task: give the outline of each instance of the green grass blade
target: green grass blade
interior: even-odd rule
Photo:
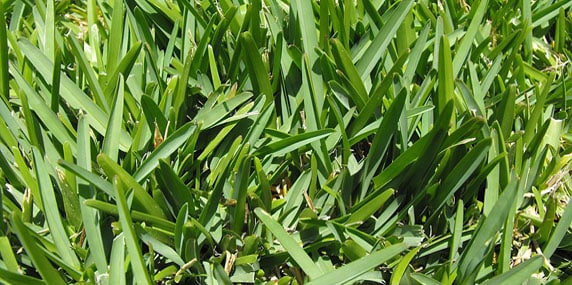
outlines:
[[[119,80],[120,74],[124,76],[129,74],[135,63],[138,58],[142,48],[142,43],[138,42],[134,44],[127,52],[125,56],[123,57],[114,71],[107,79],[107,84],[104,88],[104,94],[107,98],[111,99],[113,91],[116,87],[117,81]]]
[[[454,100],[454,87],[453,64],[451,58],[451,52],[448,37],[444,34],[441,39],[440,51],[439,55],[438,76],[438,89],[437,100],[434,101],[436,107],[435,111],[437,116],[441,114],[445,107],[448,102]]]
[[[140,226],[136,223],[136,229],[139,234],[142,241],[148,245],[152,246],[153,250],[176,263],[178,265],[182,267],[186,264],[185,263],[182,258],[178,255],[176,251],[168,245],[155,238],[151,233],[147,232]]]
[[[213,217],[215,213],[223,193],[224,179],[220,179],[220,177],[226,177],[230,174],[231,168],[227,166],[230,165],[232,159],[237,151],[241,145],[242,140],[240,136],[235,138],[232,144],[221,161],[220,160],[219,165],[223,166],[213,171],[219,174],[214,180],[211,184],[213,184],[214,188],[211,193],[210,196],[199,217],[199,222],[203,225],[207,225]]]
[[[263,94],[266,98],[267,105],[268,104],[273,101],[273,93],[271,83],[268,74],[268,70],[266,70],[253,37],[249,32],[244,32],[240,37],[243,46],[244,58],[249,75],[256,94]]]
[[[124,83],[123,76],[120,74],[117,86],[115,99],[112,107],[110,116],[104,138],[102,148],[103,153],[107,154],[111,160],[116,161],[118,160],[119,148],[119,144],[116,144],[119,140],[121,133],[123,117],[124,105]]]
[[[417,256],[417,254],[422,247],[420,246],[408,252],[405,256],[404,256],[396,267],[392,275],[391,274],[390,284],[400,284],[400,282],[404,275],[406,270],[410,265],[411,261]]]
[[[86,76],[86,78],[95,99],[98,104],[106,113],[109,112],[109,103],[105,97],[102,87],[92,67],[85,54],[84,50],[81,45],[79,41],[74,37],[66,37],[69,44],[69,50],[74,56],[78,63],[79,68],[81,69]]]
[[[441,285],[442,283],[426,275],[419,273],[412,273],[411,276],[411,278],[423,285]]]
[[[392,83],[394,76],[400,72],[407,59],[408,59],[409,52],[404,52],[395,62],[393,66],[382,81],[379,83],[377,87],[373,87],[370,93],[369,99],[365,106],[356,119],[351,122],[348,128],[349,137],[351,141],[364,127],[370,119],[379,109]]]
[[[307,283],[308,284],[339,284],[349,282],[352,280],[386,262],[407,249],[407,245],[401,243],[395,244],[375,252],[343,266],[331,272],[325,274]]]
[[[192,58],[189,74],[190,74],[191,78],[195,78],[200,67],[203,61],[203,58],[207,58],[206,52],[208,45],[211,33],[213,32],[213,26],[216,18],[212,18],[205,29],[204,33],[202,35],[200,40],[193,53]]]
[[[313,50],[320,45],[318,45],[318,33],[316,27],[316,21],[313,12],[314,10],[311,1],[299,0],[291,1],[291,5],[295,7],[296,18],[301,34],[303,48],[303,52],[305,53],[310,66],[314,66],[318,61],[318,54]],[[322,77],[316,72],[313,71],[308,74],[313,84],[313,93],[316,94],[316,109],[321,111],[323,104],[323,86]]]
[[[537,97],[534,109],[531,114],[529,119],[526,124],[524,137],[524,141],[526,144],[530,144],[535,136],[537,132],[535,131],[537,127],[544,121],[542,117],[545,107],[545,102],[550,90],[550,87],[555,78],[555,74],[551,73],[548,78],[544,84],[542,89],[538,95],[537,93]]]
[[[167,231],[171,231],[176,227],[173,223],[163,218],[158,217],[136,210],[131,210],[131,216],[133,220],[138,221],[145,222]],[[85,205],[94,209],[116,216],[118,216],[118,208],[116,205],[93,199],[91,199],[84,201]]]
[[[489,279],[482,283],[483,285],[502,284],[522,284],[528,280],[534,273],[538,271],[543,264],[543,256],[537,255],[522,263],[518,265],[509,271],[502,274]]]
[[[75,152],[76,148],[76,145],[67,130],[59,119],[48,106],[39,94],[35,92],[18,71],[14,70],[12,74],[25,95],[26,100],[27,98],[28,107],[35,112],[37,116],[61,144],[68,142],[71,142],[71,147]]]
[[[72,107],[83,110],[91,116],[87,117],[89,124],[99,133],[104,135],[107,123],[107,116],[103,110],[98,106],[87,96],[83,92],[77,85],[62,73],[61,82],[61,96]],[[35,47],[29,42],[29,41],[23,40],[19,42],[19,46],[32,64],[44,79],[48,82],[52,82],[52,76],[53,64]],[[126,149],[130,146],[130,136],[126,133],[122,133],[121,140],[119,141],[120,145]]]
[[[128,254],[129,252],[134,277],[138,284],[153,284],[153,283],[145,264],[138,238],[136,234],[133,222],[127,201],[125,190],[120,178],[114,176],[114,185],[116,192],[116,198],[118,205],[119,218],[124,236]]]
[[[226,117],[230,115],[232,111],[242,105],[254,95],[251,93],[246,92],[237,95],[217,104],[213,107],[206,107],[206,106],[199,111],[193,121],[201,125],[201,130],[206,130],[214,126]],[[212,93],[215,95],[217,93]]]
[[[392,180],[401,174],[410,165],[416,162],[418,158],[422,155],[431,144],[432,136],[426,136],[421,139],[395,159],[393,163],[392,163],[379,174],[373,178],[374,185],[374,189],[379,189],[388,184]]]
[[[513,201],[517,193],[517,181],[513,180],[502,193],[494,207],[495,211],[493,215],[487,216],[476,230],[472,238],[463,253],[459,261],[458,276],[459,282],[473,282],[476,277],[477,271],[483,261],[485,254],[488,250],[487,244],[494,238],[497,232],[504,223],[509,212],[513,205],[513,203],[506,203],[506,201]]]
[[[356,65],[356,67],[363,81],[366,80],[369,76],[371,72],[378,63],[386,50],[389,44],[395,35],[399,27],[405,18],[406,15],[410,12],[413,1],[409,0],[405,0],[400,3],[398,7],[391,11],[391,15],[385,24],[377,34],[371,44],[367,49],[364,54],[359,60]]]
[[[159,160],[166,158],[177,151],[191,136],[195,132],[197,128],[196,124],[190,122],[180,128],[171,135],[156,148],[142,164],[138,169],[133,175],[134,179],[139,182],[143,182],[143,181],[159,164]]]
[[[368,97],[366,89],[363,83],[357,70],[352,61],[351,56],[339,40],[334,39],[331,41],[332,45],[332,51],[337,65],[344,73],[352,87],[357,91],[357,96],[354,98],[352,98],[356,104],[359,110],[361,110],[369,98]]]
[[[65,169],[71,172],[85,181],[89,185],[97,188],[101,190],[109,196],[113,196],[113,188],[112,184],[108,181],[102,178],[98,175],[91,172],[87,170],[84,167],[89,166],[92,163],[86,164],[84,163],[82,168],[78,165],[73,164],[64,160],[59,160],[57,163]],[[77,160],[80,160],[81,155],[79,155]]]
[[[116,176],[119,177],[126,186],[134,190],[134,195],[133,208],[144,210],[143,211],[161,218],[165,218],[165,215],[160,207],[147,191],[125,170],[119,165],[102,152],[97,157],[98,164],[102,167],[107,176],[111,179]]]
[[[12,214],[11,221],[15,231],[18,236],[36,269],[40,274],[44,280],[49,280],[50,284],[62,285],[67,284],[59,273],[51,264],[35,240],[22,220],[21,213],[15,212]]]
[[[258,103],[265,105],[260,112],[260,113],[251,127],[249,131],[245,137],[245,142],[252,146],[260,139],[263,132],[266,127],[269,123],[270,119],[273,115],[275,111],[275,104],[266,104],[265,103]],[[259,109],[255,106],[253,110]]]
[[[63,261],[75,268],[79,268],[80,264],[78,258],[73,250],[68,236],[64,228],[64,224],[58,210],[58,206],[55,194],[47,169],[46,165],[38,148],[32,147],[36,176],[40,190],[41,197],[44,207],[46,218],[51,235],[61,257]]]
[[[487,9],[488,0],[480,0],[477,7],[473,17],[458,48],[457,48],[455,56],[452,63],[452,73],[449,75],[456,79],[469,54],[479,28]]]
[[[108,74],[112,74],[119,63],[119,59],[121,54],[121,46],[123,42],[124,37],[123,33],[124,29],[124,1],[113,1],[113,10],[112,14],[110,32],[108,44],[108,48],[106,66]]]
[[[233,218],[232,229],[236,234],[241,234],[244,225],[245,219],[245,213],[246,201],[248,193],[249,175],[250,170],[251,166],[251,159],[246,157],[242,162],[236,175],[233,197],[237,202],[235,206],[231,210],[231,214]]]
[[[101,221],[96,210],[86,206],[84,202],[88,199],[95,197],[95,190],[93,184],[91,186],[88,181],[78,177],[76,181],[82,217],[88,243],[91,250],[90,251],[94,258],[96,266],[99,272],[104,274],[108,269],[108,265],[104,247],[103,239],[99,227]],[[78,147],[77,160],[77,166],[85,170],[91,169],[91,149],[89,131],[89,127],[84,117],[80,116],[78,123],[78,134],[77,143]],[[113,195],[112,186],[110,183],[109,195]]]
[[[109,284],[126,284],[126,275],[125,268],[126,270],[125,261],[125,241],[124,234],[120,233],[113,239],[110,258],[109,277]]]
[[[10,94],[9,93],[10,89],[9,82],[9,74],[8,63],[9,55],[7,41],[8,43],[7,34],[7,29],[5,16],[4,5],[0,5],[0,97],[4,102],[8,102]]]
[[[409,86],[415,74],[415,72],[419,64],[420,64],[421,56],[424,51],[431,25],[427,24],[417,39],[415,44],[411,51],[411,52],[404,76],[405,86]]]
[[[405,108],[406,94],[405,89],[394,100],[389,108],[386,112],[373,140],[370,151],[367,156],[364,163],[364,172],[362,172],[360,196],[362,200],[367,195],[367,191],[370,187],[370,183],[378,169],[387,150],[391,141],[391,139],[397,130],[399,120]]]
[[[567,9],[572,6],[572,2],[564,0],[556,2],[540,11],[534,11],[534,12],[529,23],[532,23],[532,26],[535,27],[542,25],[546,23],[550,20],[558,15],[560,9]],[[529,1],[524,1],[527,2]]]
[[[44,49],[45,53],[52,62],[55,62],[56,44],[55,30],[56,26],[55,9],[55,5],[54,0],[47,0],[46,3],[46,8],[44,32],[43,36],[44,38]]]
[[[14,272],[8,271],[6,269],[0,268],[0,281],[5,282],[7,282],[4,284],[17,284],[38,285],[42,285],[47,284],[47,283],[39,279],[32,277],[24,275],[19,274]]]
[[[54,113],[58,113],[59,109],[60,94],[60,85],[61,69],[61,65],[62,55],[61,51],[58,47],[55,52],[55,59],[51,85],[51,99],[50,108]]]
[[[164,194],[169,200],[171,206],[175,208],[173,210],[176,214],[184,204],[194,205],[194,199],[193,195],[175,171],[171,167],[166,161],[160,159],[159,164],[159,173],[156,177],[158,182],[162,189]],[[195,207],[190,207],[191,216],[195,216]]]
[[[370,217],[377,211],[384,206],[384,205],[395,193],[395,189],[387,189],[380,193],[370,195],[367,200],[364,200],[365,203],[361,204],[362,203],[358,204],[351,208],[351,212],[350,216],[347,221],[344,222],[347,224],[353,224],[357,222],[362,223],[366,221]]]
[[[453,230],[449,256],[452,266],[450,267],[454,268],[457,266],[456,261],[458,258],[458,251],[461,246],[461,243],[463,231],[464,211],[464,205],[463,200],[459,200],[457,204],[457,208],[455,216],[455,222]]]
[[[562,240],[566,235],[569,230],[570,226],[572,223],[572,199],[569,198],[567,206],[559,221],[557,226],[553,231],[551,236],[543,250],[544,256],[548,259],[550,259],[560,244]]]
[[[444,206],[444,205],[461,186],[473,173],[480,165],[486,157],[488,150],[491,145],[492,141],[491,139],[485,139],[480,142],[458,162],[450,173],[448,173],[441,186],[434,201],[436,202],[433,206],[435,210],[439,209]]]
[[[259,156],[263,156],[270,155],[278,157],[308,145],[313,142],[323,139],[333,133],[333,130],[329,129],[323,129],[318,131],[308,132],[293,136],[271,143],[260,148],[254,152],[254,155]]]
[[[323,271],[318,267],[299,244],[284,230],[283,226],[273,219],[270,215],[260,208],[256,208],[254,211],[256,215],[280,242],[286,251],[296,262],[300,267],[311,279],[315,279],[322,275]],[[331,283],[322,283],[325,284],[333,284]]]
[[[7,270],[12,272],[17,273],[19,269],[18,261],[17,261],[15,256],[11,245],[9,240],[7,236],[1,236],[0,239],[0,253],[2,257],[2,260]]]

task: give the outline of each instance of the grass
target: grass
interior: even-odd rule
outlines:
[[[280,284],[387,283],[394,284],[556,284],[572,281],[572,178],[571,88],[572,2],[563,0],[399,1],[292,0],[148,1],[35,1],[7,0],[0,2],[0,208],[0,284],[226,284],[233,283]]]

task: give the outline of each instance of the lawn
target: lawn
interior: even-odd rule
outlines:
[[[558,0],[386,0],[0,0],[0,268],[0,284],[378,284],[565,284],[572,281],[572,1]]]

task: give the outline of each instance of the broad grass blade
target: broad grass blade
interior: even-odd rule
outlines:
[[[511,270],[487,280],[482,283],[483,285],[504,284],[523,284],[543,265],[543,256],[537,255],[511,269]]]
[[[315,279],[322,275],[323,271],[319,268],[298,243],[284,230],[283,226],[273,219],[270,215],[260,208],[256,208],[254,211],[256,215],[280,242],[284,248],[288,253],[300,267],[311,279]],[[333,284],[325,282],[324,284]]]
[[[325,274],[306,284],[339,284],[351,281],[363,274],[369,271],[399,254],[407,249],[407,245],[400,243],[398,244],[394,244],[375,252],[343,266],[331,272]]]
[[[147,268],[145,264],[140,245],[139,240],[136,234],[132,218],[130,213],[125,191],[124,186],[118,177],[114,177],[114,185],[116,192],[116,197],[118,205],[119,218],[124,236],[127,249],[130,256],[133,274],[136,281],[140,284],[153,284]]]

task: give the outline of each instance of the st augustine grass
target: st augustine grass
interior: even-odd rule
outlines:
[[[571,126],[572,106],[572,2],[565,0],[440,0],[195,0],[2,0],[0,4],[0,209],[0,284],[379,284],[564,284],[572,280]]]

